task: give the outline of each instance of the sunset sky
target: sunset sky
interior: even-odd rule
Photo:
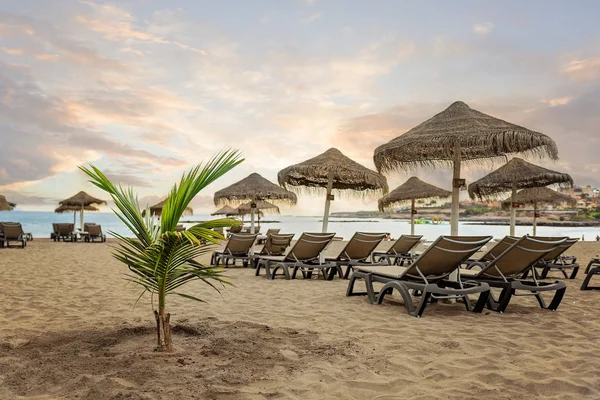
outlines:
[[[136,187],[144,201],[158,201],[184,170],[227,147],[242,149],[247,161],[195,200],[196,212],[211,211],[213,192],[256,171],[275,183],[278,170],[334,147],[372,169],[372,150],[460,100],[479,110],[551,136],[559,147],[560,161],[543,165],[570,173],[578,184],[600,185],[600,41],[599,1],[466,1],[228,0],[212,1],[190,0],[0,0],[0,192],[23,209],[52,209],[58,200],[83,190],[102,197],[77,169],[77,165],[93,163],[113,178]],[[448,169],[414,171],[422,179],[448,189],[450,181]],[[322,208],[322,199],[301,197],[300,205],[283,213],[318,214]],[[375,202],[366,200],[336,200],[333,211],[375,208]],[[490,172],[490,167],[465,170],[468,182]],[[388,175],[391,189],[406,180],[410,174]]]

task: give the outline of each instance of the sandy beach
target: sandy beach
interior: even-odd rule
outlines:
[[[436,304],[428,307],[422,320],[408,316],[399,302],[373,306],[363,297],[345,298],[347,281],[266,280],[264,276],[255,277],[252,269],[231,269],[226,273],[235,286],[224,289],[220,295],[201,283],[194,283],[184,290],[207,301],[206,305],[170,295],[166,303],[173,317],[175,354],[154,353],[155,324],[148,295],[132,308],[141,290],[123,280],[126,268],[111,257],[108,244],[58,243],[37,239],[25,249],[0,249],[0,316],[0,399],[397,399],[524,399],[541,398],[564,399],[600,398],[600,318],[599,311],[600,292],[579,292],[583,270],[575,281],[569,281],[565,298],[557,313],[539,309],[534,298],[516,297],[504,315],[486,311],[481,314],[467,313],[461,304]],[[578,243],[572,252],[583,265],[600,252],[600,243]],[[334,255],[342,243],[335,243],[328,251]]]

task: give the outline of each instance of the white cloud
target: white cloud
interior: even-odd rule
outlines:
[[[491,22],[485,22],[483,23],[479,23],[474,25],[473,28],[473,33],[480,35],[487,35],[491,33],[494,28],[494,24]]]
[[[300,21],[304,24],[310,24],[322,18],[323,16],[324,15],[320,12],[316,12],[318,13],[314,13]]]

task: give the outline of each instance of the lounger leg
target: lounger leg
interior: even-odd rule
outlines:
[[[420,302],[418,306],[416,311],[415,311],[413,316],[418,317],[416,318],[421,318],[422,315],[431,296],[431,293],[427,292],[428,291],[423,291]]]
[[[486,291],[488,292],[481,292],[475,306],[472,311],[476,313],[481,313],[485,307],[490,291]]]
[[[572,279],[571,280],[575,279],[578,273],[579,268],[578,264],[577,266],[573,267],[573,269],[568,279]]]
[[[515,291],[510,287],[506,287],[508,288],[503,289],[500,297],[499,300],[497,308],[493,311],[496,311],[500,313],[503,313],[506,309]]]
[[[290,280],[291,278],[289,270],[289,268],[286,264],[282,264],[282,269],[284,273],[285,277],[286,280]]]
[[[566,287],[565,287],[556,291],[556,292],[550,304],[547,308],[547,309],[552,311],[556,311],[562,300],[566,291]]]
[[[587,274],[591,271],[590,270],[594,264],[596,264],[600,262],[600,260],[596,259],[592,259],[588,264],[584,272]]]
[[[291,279],[296,279],[297,273],[299,268],[298,266],[294,266],[293,271],[291,277]]]
[[[262,263],[262,260],[259,260],[256,266],[255,271],[255,276],[259,276]]]
[[[589,284],[592,278],[596,275],[600,274],[600,267],[595,267],[590,269],[585,278],[580,289],[581,290],[600,290],[600,287],[596,286],[589,286]]]
[[[349,265],[348,265],[346,269],[344,276],[343,274],[343,279],[348,279],[350,274],[353,270],[353,267]],[[342,278],[342,276],[339,277]]]
[[[385,284],[380,291],[377,300],[377,304],[381,305],[384,299],[385,295],[393,293],[393,289],[397,290],[403,299],[405,308],[406,308],[409,315],[417,317],[421,317],[423,310],[417,310],[417,312],[413,312],[412,300],[409,292],[405,285],[400,282],[393,281]],[[373,290],[372,283],[371,281],[370,284],[371,290]],[[424,309],[424,305],[422,308]]]

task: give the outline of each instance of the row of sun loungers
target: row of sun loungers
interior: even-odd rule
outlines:
[[[50,236],[54,241],[73,242],[78,241],[78,234],[84,242],[93,242],[95,241],[106,242],[106,236],[102,231],[102,226],[94,223],[85,223],[83,232],[76,232],[75,227],[73,223],[53,223],[53,231]]]
[[[28,241],[33,240],[31,233],[24,233],[21,223],[9,222],[0,222],[0,248],[9,247],[18,247],[25,248]],[[17,245],[14,244],[16,241]]]
[[[565,237],[505,237],[478,259],[472,258],[476,253],[485,250],[492,236],[442,236],[435,241],[420,255],[414,254],[413,250],[423,237],[403,235],[385,252],[374,251],[386,234],[357,232],[346,245],[337,257],[324,258],[322,254],[336,235],[332,233],[303,233],[294,244],[290,246],[293,235],[269,234],[261,252],[252,255],[251,251],[257,235],[233,234],[222,252],[214,252],[212,264],[219,265],[242,260],[245,266],[250,265],[255,267],[257,277],[263,268],[268,279],[275,279],[279,274],[288,279],[296,279],[299,271],[305,279],[316,275],[328,280],[336,277],[350,279],[346,296],[366,295],[372,304],[382,304],[386,296],[396,291],[400,294],[410,315],[421,317],[427,304],[443,299],[463,300],[466,309],[481,312],[485,307],[498,312],[504,312],[513,296],[534,296],[543,309],[557,310],[566,290],[566,282],[559,280],[550,282],[544,281],[552,270],[560,270],[567,279],[574,279],[579,268],[576,258],[563,255],[578,240]],[[592,275],[600,275],[600,259],[591,261],[586,270],[588,276],[586,285]],[[554,294],[548,305],[542,296],[546,291]],[[355,291],[356,282],[364,282],[365,292]],[[468,295],[477,295],[477,301],[472,305]],[[415,308],[412,299],[416,296],[420,298]],[[383,285],[377,293],[374,283]],[[499,294],[496,298],[492,289],[499,289]]]

